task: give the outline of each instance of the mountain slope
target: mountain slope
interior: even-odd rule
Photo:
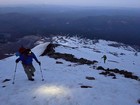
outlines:
[[[82,58],[93,61],[94,60],[98,61],[98,63],[89,65],[70,62],[63,59],[55,59],[48,56],[40,56],[43,52],[46,47],[49,43],[47,42],[39,45],[32,49],[32,50],[37,56],[42,63],[41,67],[45,81],[41,81],[41,77],[40,68],[36,62],[34,63],[36,70],[35,77],[35,81],[33,82],[28,81],[24,72],[21,64],[18,62],[17,68],[15,84],[13,86],[12,82],[15,66],[15,61],[16,57],[14,56],[4,59],[0,61],[0,69],[1,67],[0,76],[0,101],[2,105],[62,105],[138,105],[139,96],[140,92],[140,84],[139,80],[128,78],[118,73],[114,73],[117,79],[113,79],[113,76],[107,76],[101,75],[102,70],[97,70],[97,67],[101,66],[104,68],[124,70],[130,72],[139,77],[140,77],[139,64],[140,66],[140,53],[134,54],[136,53],[134,49],[128,46],[124,46],[114,47],[110,45],[119,45],[118,43],[114,42],[101,40],[97,41],[87,40],[82,39],[73,37],[70,38],[66,37],[54,37],[53,42],[60,45],[55,48],[55,52],[64,54],[71,54],[78,59]],[[105,53],[108,59],[106,63],[104,64],[101,58]],[[10,81],[4,82],[5,79],[11,79]]]

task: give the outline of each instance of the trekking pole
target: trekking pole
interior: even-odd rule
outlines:
[[[42,77],[42,81],[44,81],[42,70],[40,65],[41,76]]]
[[[16,64],[14,73],[13,80],[12,84],[16,83],[15,82],[16,71],[17,67],[17,62]]]

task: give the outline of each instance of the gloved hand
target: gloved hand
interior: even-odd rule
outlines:
[[[41,62],[38,61],[38,64],[41,65]]]
[[[19,61],[17,58],[15,62],[18,63]]]

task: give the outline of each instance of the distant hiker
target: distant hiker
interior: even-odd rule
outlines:
[[[105,55],[104,54],[102,58],[104,59],[104,64],[106,62],[107,56]]]
[[[15,60],[17,61],[14,62],[19,63],[17,62],[21,61],[25,72],[28,78],[28,80],[33,81],[34,81],[34,78],[31,77],[34,76],[35,69],[32,63],[33,59],[35,59],[38,64],[41,65],[41,64],[38,60],[33,52],[32,53],[30,49],[27,49],[23,47],[22,46],[19,50],[19,58]]]

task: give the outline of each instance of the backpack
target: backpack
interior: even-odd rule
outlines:
[[[22,54],[26,51],[26,48],[22,46],[21,46],[18,51],[21,55]]]
[[[20,56],[20,55],[25,53],[26,49],[25,47],[21,46],[15,54],[17,57]]]

